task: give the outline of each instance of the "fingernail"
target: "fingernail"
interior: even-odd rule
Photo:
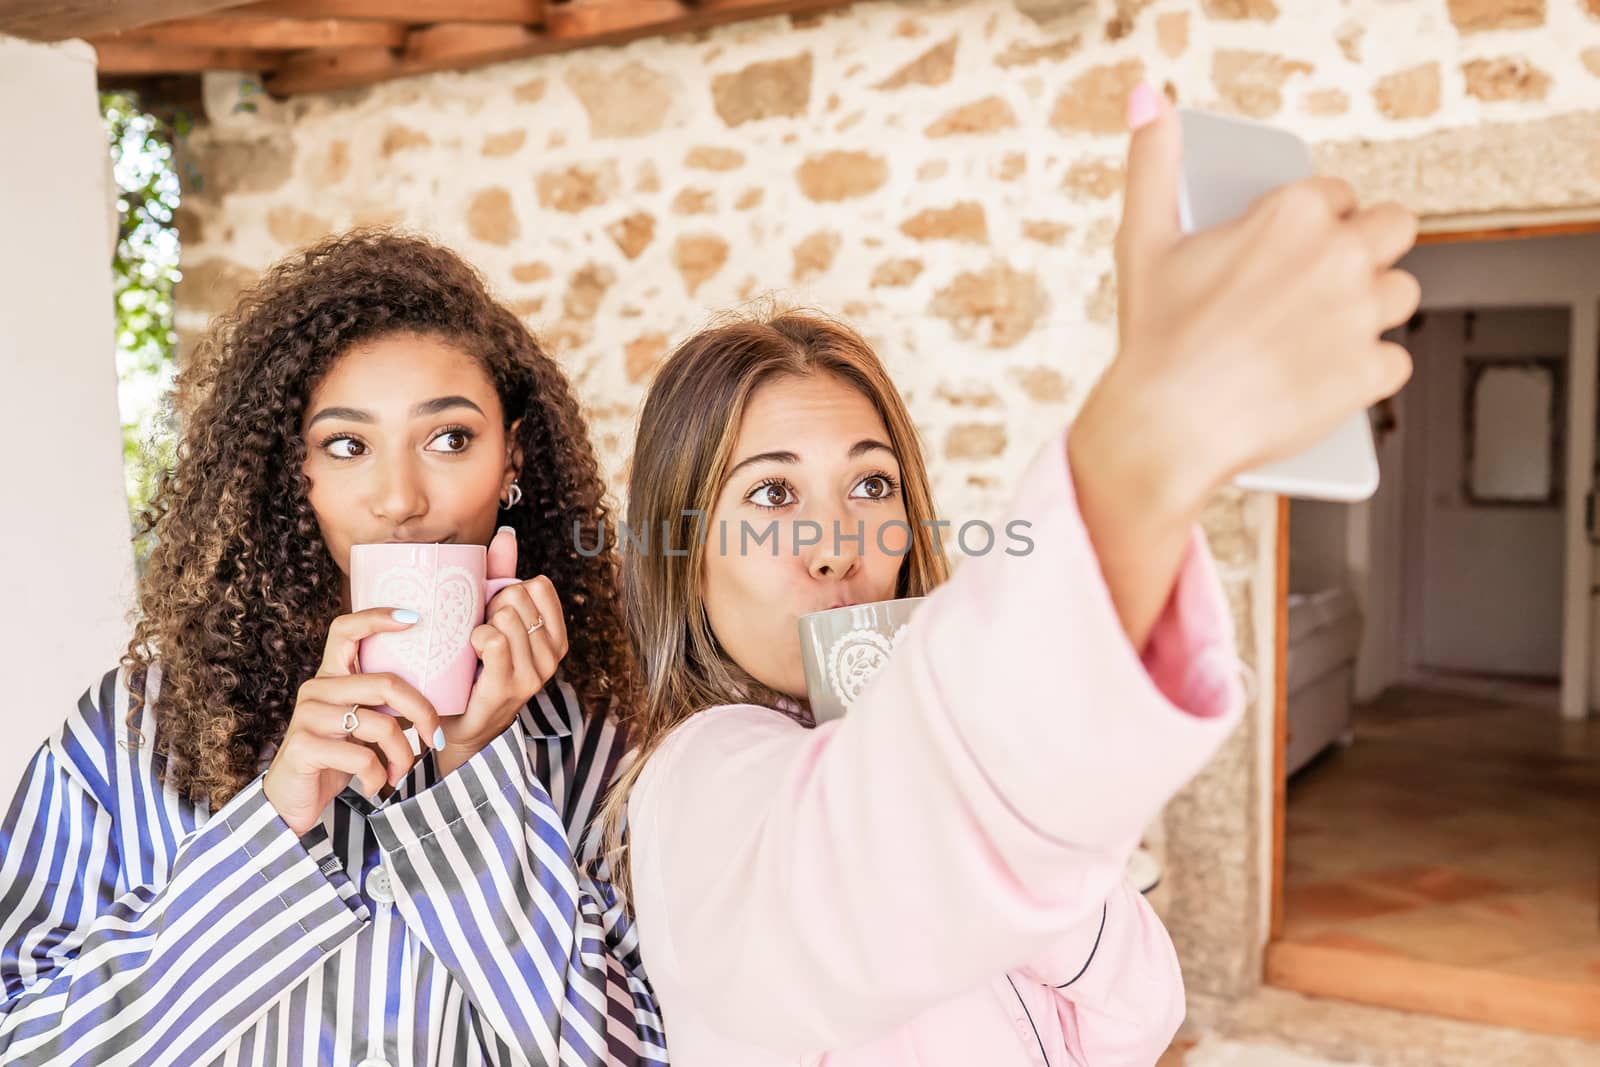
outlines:
[[[510,533],[515,534],[515,528],[509,525],[502,525],[497,530],[497,535],[501,533]]]
[[[420,620],[420,616],[418,612],[410,609],[395,609],[391,611],[391,617],[396,621],[404,623],[415,623]]]
[[[445,747],[446,741],[442,726],[437,728],[433,736],[433,746],[436,751],[442,751]]]
[[[1127,123],[1130,130],[1137,130],[1157,118],[1160,113],[1160,100],[1154,88],[1145,82],[1140,82],[1129,96],[1127,104]]]

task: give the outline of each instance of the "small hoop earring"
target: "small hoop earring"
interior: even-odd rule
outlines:
[[[523,500],[523,492],[519,484],[513,482],[510,486],[508,493],[508,500],[501,503],[501,508],[507,510],[516,507]]]

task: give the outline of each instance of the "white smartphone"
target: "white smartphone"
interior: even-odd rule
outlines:
[[[1185,233],[1221,224],[1242,215],[1258,198],[1281,185],[1314,175],[1312,160],[1307,144],[1289,131],[1263,123],[1179,107],[1182,136],[1182,161],[1179,194],[1180,222]],[[1364,500],[1377,491],[1379,468],[1368,414],[1364,409],[1352,415],[1325,438],[1303,452],[1238,476],[1234,484],[1246,489],[1268,491],[1296,497],[1347,502]]]

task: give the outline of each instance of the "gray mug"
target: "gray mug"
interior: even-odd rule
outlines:
[[[912,615],[923,601],[922,596],[841,607],[802,616],[798,622],[806,686],[813,716],[818,723],[842,717],[886,661],[902,637]]]

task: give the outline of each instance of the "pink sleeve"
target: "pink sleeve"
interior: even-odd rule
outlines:
[[[1126,640],[1077,510],[1062,438],[1056,438],[1023,477],[1010,518],[1027,520],[1032,552],[971,558],[919,610],[896,653],[843,720],[807,731],[770,709],[736,705],[702,713],[677,729],[644,770],[628,805],[635,902],[644,960],[666,1006],[692,998],[698,1013],[723,1021],[729,1036],[795,1054],[853,1045],[1036,958],[1043,947],[1087,960],[1103,905],[1120,882],[1126,855],[1162,804],[1204,765],[1234,725],[1242,702],[1227,606],[1198,533],[1164,616],[1143,656]]]

